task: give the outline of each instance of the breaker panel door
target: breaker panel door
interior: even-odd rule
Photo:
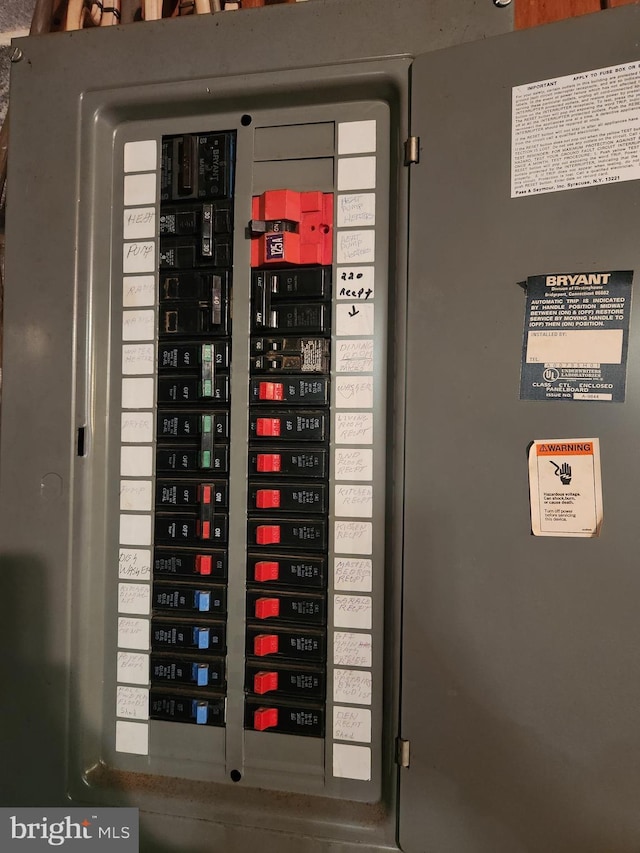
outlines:
[[[636,793],[640,786],[639,574],[637,422],[640,409],[640,312],[635,305],[629,323],[626,393],[622,402],[629,290],[615,274],[636,270],[634,288],[638,288],[640,184],[621,153],[635,151],[637,111],[627,96],[628,85],[637,93],[637,42],[640,8],[631,7],[418,58],[413,67],[412,133],[420,137],[420,163],[412,166],[409,283],[402,718],[400,735],[410,743],[410,767],[401,771],[399,842],[405,853],[508,853],[635,849],[640,832]],[[527,455],[532,441],[571,442],[600,439],[604,520],[597,536],[532,536]],[[541,473],[534,494],[546,532],[568,531],[561,508],[574,508],[584,481],[572,489],[547,463],[566,464],[552,454],[534,465]],[[577,296],[562,280],[555,301],[545,290],[548,275],[602,274],[602,279],[571,280],[585,292]],[[555,173],[539,154],[572,127],[576,133],[555,156]],[[512,152],[512,87],[541,84],[516,91],[520,139]],[[599,344],[616,328],[618,353],[603,354]],[[526,303],[528,354],[520,390]],[[560,504],[554,503],[544,472],[548,466]],[[625,311],[601,309],[619,299],[625,299]],[[511,160],[520,197],[511,197]],[[543,379],[524,381],[538,363]],[[568,465],[575,477],[583,458]]]

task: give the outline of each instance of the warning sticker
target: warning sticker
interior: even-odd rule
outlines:
[[[529,277],[526,282],[526,304],[521,375],[520,399],[540,401],[581,401],[624,402],[625,396],[628,338],[631,304],[632,271],[551,274]]]
[[[534,441],[529,450],[529,473],[532,533],[537,536],[594,537],[599,535],[602,519],[602,492],[599,447],[599,439],[552,439]]]
[[[640,178],[640,61],[623,64],[526,84],[512,88],[512,157],[511,196],[516,197],[595,186]]]

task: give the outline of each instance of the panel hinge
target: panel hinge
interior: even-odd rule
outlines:
[[[404,165],[406,166],[419,163],[419,157],[420,137],[412,136],[405,141],[404,149],[405,147],[405,161]]]
[[[396,743],[396,762],[399,766],[408,768],[410,765],[410,741],[401,738],[397,738]]]

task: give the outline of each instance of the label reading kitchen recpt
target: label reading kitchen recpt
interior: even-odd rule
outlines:
[[[520,399],[540,401],[580,401],[625,402],[625,391],[628,339],[633,271],[606,271],[582,273],[556,273],[529,277],[526,282],[526,303],[521,378]]]
[[[537,536],[598,537],[602,521],[602,495],[599,444],[599,439],[547,439],[534,441],[529,449],[529,473],[532,533]]]

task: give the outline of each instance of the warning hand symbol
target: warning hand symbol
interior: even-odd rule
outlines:
[[[563,485],[568,485],[571,483],[572,475],[571,467],[568,463],[564,463],[560,466],[559,466],[551,460],[551,464],[555,467],[555,475],[560,477],[560,479]]]

